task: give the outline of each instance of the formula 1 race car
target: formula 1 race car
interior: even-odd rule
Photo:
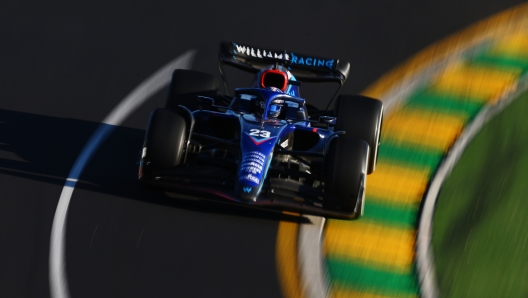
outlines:
[[[343,219],[353,219],[362,215],[367,175],[375,170],[380,139],[383,108],[381,101],[363,96],[341,95],[337,98],[334,110],[319,110],[306,103],[299,93],[301,82],[337,82],[341,88],[349,72],[349,62],[310,56],[288,51],[276,51],[228,42],[222,42],[219,55],[221,75],[225,85],[223,66],[229,65],[256,75],[252,88],[235,89],[234,96],[219,93],[217,83],[213,75],[195,71],[178,69],[174,71],[165,107],[154,110],[150,116],[140,160],[139,179],[144,185],[155,187],[187,197],[237,203],[244,205],[305,213]]]

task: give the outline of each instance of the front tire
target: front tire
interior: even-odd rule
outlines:
[[[362,214],[364,196],[364,192],[366,185],[366,174],[368,167],[369,145],[363,140],[352,138],[346,138],[338,137],[331,141],[328,151],[325,158],[324,172],[325,192],[336,198],[344,211]]]
[[[186,146],[187,136],[187,127],[185,119],[175,111],[164,109],[157,109],[152,112],[149,120],[149,124],[147,128],[143,151],[144,155],[142,159],[142,164],[144,172],[148,172],[160,170],[178,166],[183,161]]]
[[[377,161],[378,151],[380,142],[381,126],[383,115],[383,104],[379,100],[363,96],[355,95],[340,95],[337,100],[335,105],[334,112],[337,118],[337,122],[334,131],[345,131],[347,134],[339,136],[346,138],[355,138],[365,140],[368,144],[370,148],[368,171],[367,173],[370,174],[374,172]]]
[[[214,76],[207,73],[197,71],[182,69],[176,69],[173,73],[165,106],[168,109],[176,109],[178,105],[182,105],[191,110],[195,110],[199,108],[197,96],[202,96],[215,98],[218,92],[218,85]]]

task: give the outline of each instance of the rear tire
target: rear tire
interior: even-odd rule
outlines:
[[[146,133],[144,150],[146,150],[143,159],[143,167],[146,172],[160,170],[177,166],[182,162],[187,138],[187,127],[185,119],[180,115],[173,111],[165,109],[156,109],[151,114]]]
[[[324,173],[325,191],[337,199],[343,210],[349,212],[358,212],[361,216],[364,196],[364,191],[366,184],[366,174],[368,166],[369,145],[363,140],[352,138],[343,138],[339,137],[331,141],[325,160]]]
[[[218,85],[214,76],[210,74],[197,71],[181,69],[176,69],[173,73],[166,102],[165,107],[169,109],[176,109],[178,105],[186,106],[189,110],[194,110],[198,109],[197,95],[215,98],[218,92]]]
[[[337,118],[337,122],[334,131],[345,131],[346,135],[341,135],[340,138],[355,138],[365,140],[368,144],[370,149],[368,170],[367,173],[370,174],[374,172],[377,161],[378,152],[380,141],[382,117],[383,117],[383,104],[379,100],[363,96],[355,95],[340,95],[335,104],[334,113]]]

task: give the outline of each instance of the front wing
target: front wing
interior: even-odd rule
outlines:
[[[307,187],[302,187],[297,183],[291,182],[284,179],[275,178],[266,183],[256,201],[247,201],[237,197],[225,188],[207,187],[183,183],[176,181],[169,175],[166,176],[153,174],[148,176],[142,175],[139,180],[145,186],[170,192],[183,197],[199,200],[205,200],[223,203],[230,203],[253,208],[264,209],[275,211],[289,211],[340,219],[353,219],[358,218],[361,214],[363,191],[359,194],[359,199],[353,212],[342,210],[336,202],[334,198],[318,190]]]

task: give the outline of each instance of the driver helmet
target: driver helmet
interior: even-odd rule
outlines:
[[[270,103],[268,111],[268,117],[271,118],[277,118],[281,114],[282,108],[284,104],[284,100],[279,99],[275,99]]]
[[[276,118],[280,115],[281,111],[281,107],[280,105],[272,104],[274,105],[270,105],[270,109],[268,111],[268,117],[271,118]]]
[[[267,117],[270,118],[278,118],[282,110],[282,108],[285,102],[283,99],[275,99],[271,101],[269,105]],[[263,115],[264,112],[266,108],[266,101],[258,101],[257,104],[258,110],[258,114]],[[265,89],[267,90],[274,91],[274,92],[283,93],[281,90],[275,87],[269,87]]]

